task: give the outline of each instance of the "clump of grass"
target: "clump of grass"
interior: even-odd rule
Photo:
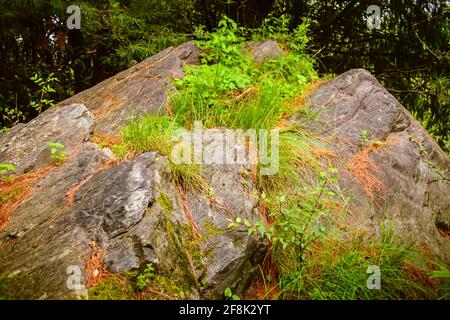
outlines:
[[[273,86],[271,82],[265,81],[258,88],[256,95],[253,99],[240,101],[235,105],[230,106],[233,113],[227,126],[234,129],[269,129],[273,128],[284,112],[282,100],[279,90],[276,86]]]
[[[177,164],[173,162],[169,162],[169,167],[171,171],[174,182],[185,190],[192,190],[201,191],[207,189],[208,184],[202,175],[202,169],[200,165],[194,164]]]
[[[148,114],[142,116],[137,119],[129,121],[127,125],[121,130],[121,135],[123,143],[128,145],[134,152],[141,153],[149,151],[156,151],[163,155],[167,155],[170,154],[172,137],[178,126],[172,119],[167,116],[152,115]]]
[[[167,116],[151,115],[145,115],[130,121],[121,131],[122,143],[115,146],[114,150],[117,156],[122,155],[126,157],[130,152],[137,154],[145,152],[155,151],[164,156],[168,157],[168,165],[171,171],[174,182],[183,186],[191,190],[202,190],[206,183],[202,176],[200,166],[193,164],[179,164],[172,161],[172,149],[176,141],[176,131],[181,128],[173,119]]]
[[[184,92],[178,94],[172,97],[172,103],[175,120],[188,130],[193,129],[193,125],[195,121],[201,121],[203,125],[208,128],[226,127],[233,129],[259,129],[263,128],[268,129],[273,127],[283,114],[283,108],[282,99],[278,88],[268,81],[262,83],[253,87],[255,92],[254,96],[249,99],[231,99],[227,101],[223,99],[212,101],[198,93]]]
[[[279,145],[279,167],[277,175],[259,176],[259,182],[263,190],[268,194],[277,193],[295,194],[300,190],[314,182],[318,172],[322,169],[314,152],[315,149],[319,146],[317,141],[305,131],[298,130],[288,131],[280,132]]]
[[[442,293],[442,299],[450,300],[450,271],[447,266],[443,265],[439,263],[435,263],[438,268],[438,270],[436,270],[430,273],[432,279],[436,279],[439,281],[438,288]]]
[[[200,121],[204,127],[210,128],[217,127],[226,127],[229,122],[230,112],[226,110],[226,106],[216,99],[214,102],[206,98],[206,100],[199,92],[188,92],[184,93],[182,92],[176,94],[171,97],[171,103],[175,121],[188,130],[193,130],[195,121]]]
[[[393,232],[388,232],[380,239],[369,239],[364,235],[354,235],[348,239],[325,238],[315,242],[309,251],[301,270],[286,269],[282,271],[280,278],[281,298],[348,300],[390,299],[394,300],[403,299],[435,299],[439,297],[435,286],[425,272],[416,267],[414,273],[410,272],[412,266],[417,265],[418,254],[413,247],[393,242]],[[370,275],[366,272],[371,264],[380,268],[381,289],[370,289],[367,285],[367,280]]]

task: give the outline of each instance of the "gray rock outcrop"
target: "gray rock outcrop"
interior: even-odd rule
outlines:
[[[11,298],[40,299],[68,298],[74,291],[68,284],[68,269],[79,268],[82,285],[95,275],[87,274],[86,263],[92,252],[94,243],[104,251],[104,266],[109,273],[141,271],[151,262],[161,283],[169,283],[176,288],[173,298],[222,298],[224,290],[229,286],[239,296],[250,286],[269,245],[243,228],[228,228],[229,221],[239,216],[253,223],[261,218],[258,193],[245,164],[202,165],[202,175],[207,184],[195,189],[184,188],[175,175],[167,158],[155,152],[142,153],[133,159],[119,162],[108,148],[102,148],[91,140],[95,132],[105,135],[116,134],[132,115],[148,113],[163,113],[170,86],[170,80],[183,77],[182,66],[199,62],[200,52],[191,41],[176,48],[170,48],[109,79],[60,103],[28,123],[18,125],[0,136],[0,163],[14,163],[17,175],[33,173],[41,169],[49,168],[43,175],[35,178],[30,186],[30,194],[7,218],[7,223],[0,227],[0,275],[9,274],[6,296]],[[446,237],[450,229],[450,161],[448,157],[409,113],[367,71],[358,69],[348,72],[320,86],[307,100],[308,108],[318,116],[306,123],[307,128],[322,137],[334,154],[333,160],[340,173],[340,187],[351,200],[351,209],[360,225],[375,232],[382,224],[394,227],[402,238],[424,244],[434,253],[450,264],[450,243]],[[278,45],[268,41],[251,46],[252,55],[259,61],[281,55]],[[59,166],[52,166],[49,141],[62,143],[69,157]],[[207,150],[218,145],[217,134],[227,129],[204,130],[203,140]],[[227,152],[247,149],[237,139]]]
[[[357,223],[377,233],[381,225],[395,229],[397,235],[409,242],[426,245],[431,252],[450,264],[450,165],[450,160],[428,133],[392,95],[368,72],[362,69],[353,69],[322,85],[308,97],[307,104],[312,113],[318,113],[317,117],[306,126],[328,141],[328,147],[333,150],[338,160],[336,164],[339,170],[341,186],[352,202],[352,210],[358,219]]]
[[[138,113],[159,113],[165,102],[170,79],[182,77],[181,67],[185,64],[198,62],[199,50],[190,42],[174,49],[170,48],[113,77],[59,104],[27,124],[17,126],[0,137],[1,144],[0,163],[15,163],[17,175],[48,167],[52,161],[47,141],[62,142],[69,158],[61,165],[52,169],[33,183],[31,195],[16,208],[4,228],[0,230],[0,273],[11,275],[6,296],[14,298],[49,299],[68,297],[74,290],[67,285],[69,270],[80,269],[82,285],[91,275],[86,274],[85,265],[92,251],[92,241],[104,251],[104,265],[109,272],[120,273],[134,270],[141,271],[151,262],[158,275],[177,286],[176,298],[222,298],[225,288],[230,287],[237,293],[243,293],[250,284],[266,251],[267,244],[244,230],[230,230],[227,225],[238,216],[254,222],[260,218],[258,201],[255,188],[249,178],[241,175],[243,165],[205,166],[203,174],[214,195],[208,195],[208,190],[191,191],[181,190],[175,181],[166,158],[156,153],[145,153],[132,160],[118,164],[111,152],[89,141],[94,131],[104,134],[112,134],[127,121],[126,110],[135,104],[139,106]],[[205,132],[205,144],[216,142]]]

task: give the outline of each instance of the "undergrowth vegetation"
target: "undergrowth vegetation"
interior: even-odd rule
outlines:
[[[147,115],[131,120],[121,131],[121,143],[115,147],[116,154],[123,159],[128,153],[138,154],[149,151],[155,151],[169,158],[169,166],[177,183],[185,188],[207,190],[199,165],[178,165],[170,161],[174,135],[180,130],[193,130],[195,122],[201,121],[203,128],[256,129],[280,129],[279,150],[279,169],[277,174],[265,176],[256,173],[255,180],[266,217],[254,225],[239,218],[231,222],[230,227],[246,227],[250,233],[267,239],[272,247],[269,266],[263,267],[259,284],[263,284],[257,298],[304,299],[392,299],[437,298],[441,297],[429,275],[417,268],[413,249],[394,242],[390,233],[385,234],[379,239],[369,239],[364,235],[350,236],[341,240],[334,229],[347,210],[340,203],[334,167],[324,170],[320,160],[321,145],[319,139],[299,125],[292,126],[287,120],[291,114],[308,112],[301,103],[303,94],[320,79],[315,72],[313,59],[303,53],[308,41],[308,21],[297,27],[293,33],[288,33],[286,18],[269,18],[262,28],[254,30],[238,28],[235,22],[225,17],[214,34],[197,30],[197,46],[204,50],[202,64],[184,67],[185,77],[174,82],[177,92],[171,94],[167,107],[167,115]],[[268,38],[276,39],[281,45],[285,55],[256,64],[251,57],[251,48],[245,40],[259,40]],[[382,290],[372,290],[367,287],[367,267],[376,264],[382,271]],[[140,287],[145,287],[146,281],[153,277],[153,269],[148,269],[149,277],[141,276]]]
[[[381,235],[381,239],[375,238],[369,238],[364,234],[351,234],[345,239],[338,239],[331,237],[323,237],[313,243],[305,255],[301,266],[280,265],[280,297],[285,298],[338,300],[371,299],[437,299],[446,293],[438,291],[435,283],[431,280],[429,275],[416,266],[422,259],[414,248],[395,243],[392,232],[386,232]],[[379,288],[370,287],[370,276],[375,270],[379,270]]]

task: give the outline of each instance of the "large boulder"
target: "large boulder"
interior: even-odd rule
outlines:
[[[235,291],[243,293],[249,286],[265,253],[266,246],[264,242],[242,230],[228,228],[229,221],[237,217],[246,218],[254,224],[260,217],[256,190],[250,179],[241,174],[245,166],[239,165],[205,166],[203,174],[211,189],[207,192],[188,190],[180,190],[169,167],[167,158],[154,153],[145,153],[132,160],[117,164],[109,152],[102,150],[95,143],[87,142],[80,145],[80,150],[65,162],[42,177],[32,187],[34,193],[15,210],[6,226],[0,233],[0,269],[13,275],[14,279],[8,286],[13,298],[64,298],[70,294],[72,288],[67,286],[68,271],[75,266],[82,271],[83,282],[93,275],[85,274],[85,266],[94,242],[104,251],[104,264],[107,270],[113,273],[141,270],[150,262],[155,267],[159,276],[176,281],[178,287],[176,298],[221,298],[226,287],[233,287]],[[215,135],[210,138],[206,130],[204,137],[206,144],[215,144]]]
[[[382,225],[397,230],[396,235],[410,242],[427,246],[430,251],[450,264],[450,159],[423,128],[397,100],[368,72],[362,69],[353,69],[322,85],[306,99],[309,110],[318,116],[306,126],[323,138],[334,152],[341,175],[340,180],[342,188],[352,202],[352,208],[358,224],[377,233]]]
[[[14,206],[0,206],[0,281],[7,282],[7,292],[0,292],[0,297],[42,299],[65,298],[74,293],[73,276],[79,272],[81,285],[88,284],[103,271],[118,275],[132,271],[141,272],[151,263],[156,277],[154,285],[168,298],[221,298],[227,286],[240,296],[249,287],[267,250],[269,244],[241,228],[228,228],[229,222],[239,217],[253,223],[261,219],[260,205],[249,164],[202,164],[202,176],[197,187],[188,188],[167,158],[155,152],[148,152],[126,161],[118,161],[110,150],[93,142],[94,133],[112,136],[133,115],[147,113],[163,113],[172,78],[183,78],[182,65],[199,62],[200,52],[191,41],[176,48],[170,48],[46,111],[29,123],[18,125],[0,136],[0,163],[14,163],[23,194]],[[335,153],[336,166],[340,169],[342,190],[352,199],[352,209],[364,228],[375,230],[383,223],[393,225],[405,239],[423,242],[433,252],[450,263],[448,239],[450,208],[449,159],[405,109],[365,70],[352,70],[324,84],[307,99],[311,111],[319,115],[306,125],[321,136]],[[224,128],[206,130],[201,133],[184,133],[195,144],[201,137],[205,155],[216,156],[215,152],[233,132]],[[268,59],[283,53],[271,41],[253,45],[251,53],[256,59]],[[48,142],[62,143],[69,157],[59,166],[53,166]],[[238,138],[221,150],[235,158],[239,152],[248,152],[248,144]],[[99,260],[96,268],[90,268],[93,257]]]
[[[138,113],[158,113],[165,104],[170,79],[183,77],[181,66],[198,61],[199,50],[190,42],[174,49],[170,48],[115,76],[59,104],[27,124],[17,126],[1,136],[0,163],[15,163],[17,174],[29,183],[25,186],[29,191],[13,211],[8,209],[0,227],[0,281],[7,281],[7,292],[0,295],[12,298],[42,299],[65,298],[74,293],[74,287],[70,283],[75,271],[80,273],[81,286],[99,274],[91,274],[87,262],[97,250],[101,250],[106,271],[111,273],[140,272],[151,262],[157,275],[156,285],[164,286],[161,290],[176,298],[222,298],[224,290],[229,287],[238,294],[243,294],[251,283],[266,252],[267,244],[255,236],[249,236],[245,230],[228,228],[229,222],[239,216],[255,223],[260,217],[256,188],[249,176],[242,175],[245,165],[204,166],[202,174],[209,189],[191,189],[183,187],[174,176],[166,157],[153,152],[143,154],[130,161],[118,162],[110,150],[91,142],[93,133],[112,134],[127,121],[127,107]],[[52,165],[49,141],[63,143],[68,159],[58,167]],[[206,146],[218,144],[216,133],[206,131],[203,136]],[[237,139],[231,148],[246,149]]]

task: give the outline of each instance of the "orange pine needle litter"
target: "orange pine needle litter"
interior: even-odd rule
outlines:
[[[186,192],[182,186],[178,184],[176,188],[181,198],[182,205],[185,216],[188,221],[190,225],[191,231],[194,238],[202,238],[197,225],[192,216],[192,214],[189,209],[188,204]]]
[[[368,196],[375,203],[377,203],[377,195],[384,191],[384,186],[378,177],[372,173],[380,169],[379,168],[368,155],[377,149],[373,146],[371,146],[358,153],[348,162],[346,167],[353,175],[357,183],[361,188]]]
[[[87,281],[86,286],[87,288],[91,288],[95,286],[100,282],[110,277],[111,275],[106,269],[103,264],[104,258],[104,250],[97,245],[95,241],[91,241],[90,245],[91,247],[91,254],[88,258],[85,264],[85,273],[87,277]]]
[[[27,173],[20,176],[14,178],[11,182],[5,181],[0,181],[0,193],[8,195],[17,194],[9,200],[4,203],[0,205],[0,231],[4,230],[8,223],[13,212],[25,201],[32,195],[32,186],[37,180],[51,171],[55,168],[53,166],[40,169],[34,172]]]

